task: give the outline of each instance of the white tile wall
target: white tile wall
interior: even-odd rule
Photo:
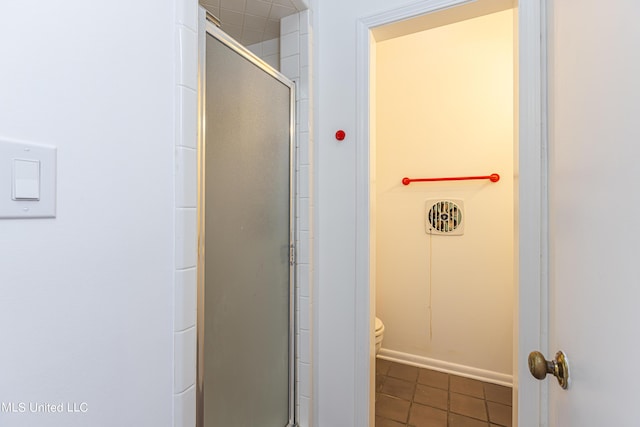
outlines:
[[[196,243],[197,221],[197,214],[195,208],[178,208],[177,206],[176,211],[175,238],[176,244],[176,269],[180,269],[192,268],[196,266]],[[175,199],[183,199],[182,195],[181,197]],[[176,190],[180,190],[178,187]]]
[[[300,56],[300,64],[301,68],[308,67],[309,63],[310,39],[309,34],[301,34],[299,42]]]
[[[192,327],[196,324],[196,311],[197,297],[196,274],[196,267],[183,270],[179,270],[175,272],[174,312],[174,332],[180,332]]]
[[[311,421],[312,419],[312,411],[311,398],[303,396],[301,396],[299,400],[299,424],[301,427],[308,426],[312,425]]]
[[[196,397],[195,386],[192,386],[184,392],[174,395],[174,426],[185,427],[195,427],[196,419]]]
[[[310,297],[311,270],[309,264],[299,264],[297,267],[297,281],[299,288],[298,287],[300,297]]]
[[[285,34],[281,36],[280,41],[280,50],[282,57],[286,57],[294,55],[299,55],[300,51],[299,45],[300,39],[298,31],[293,33]]]
[[[280,32],[281,36],[292,33],[299,33],[300,23],[299,14],[294,14],[281,19],[280,28]]]
[[[310,258],[311,253],[311,249],[308,244],[310,240],[310,231],[300,231],[298,234],[298,262],[301,264],[310,264],[311,256]]]
[[[177,146],[184,146],[196,149],[197,141],[197,91],[193,89],[179,85],[176,87],[177,97],[177,110],[182,113],[176,115],[176,134],[175,138]]]
[[[197,152],[195,148],[180,147],[176,147],[176,168],[175,173],[176,195],[176,207],[181,208],[186,208],[195,207],[197,203]]]
[[[268,64],[277,70],[281,69],[280,68],[280,39],[277,38],[253,44],[247,47],[250,51],[263,60]]]
[[[300,99],[298,107],[298,111],[299,113],[298,117],[299,127],[300,131],[309,132],[310,128],[309,123],[309,114],[310,110],[309,105],[309,99]],[[303,166],[305,165],[300,165]]]
[[[177,23],[190,29],[193,31],[197,32],[198,26],[198,8],[193,6],[194,1],[178,0],[176,3],[177,10],[176,11],[177,19]]]
[[[296,221],[297,249],[297,309],[298,329],[297,333],[298,345],[298,390],[297,405],[300,427],[311,427],[313,378],[312,371],[312,322],[313,306],[311,297],[313,269],[312,260],[313,234],[313,203],[312,178],[313,166],[311,153],[313,152],[312,123],[310,117],[311,84],[310,57],[312,36],[310,22],[310,12],[306,10],[297,14],[286,17],[281,20],[281,32],[280,55],[281,72],[296,83],[297,113],[296,134],[297,151],[296,178],[297,182],[296,195],[297,216]]]
[[[300,296],[299,301],[299,308],[300,313],[299,318],[299,326],[300,330],[311,330],[311,324],[310,313],[304,308],[309,307],[310,303],[309,298],[307,297]]]
[[[298,143],[299,147],[298,152],[299,160],[299,164],[311,164],[311,157],[312,159],[309,143],[310,136],[309,132],[299,132],[298,137]],[[299,93],[303,91],[299,90]]]
[[[299,230],[302,231],[310,231],[311,217],[309,202],[305,200],[305,201],[299,204],[298,210]]]
[[[174,359],[175,363],[174,380],[174,393],[179,393],[183,392],[195,384],[196,370],[196,328],[194,326],[184,331],[174,333]]]
[[[174,291],[174,370],[173,427],[195,427],[196,407],[195,385],[196,367],[196,285],[197,227],[197,119],[198,9],[198,0],[176,0],[176,64],[175,147],[175,239],[176,249]]]
[[[280,62],[281,66],[281,71],[283,74],[291,79],[297,79],[299,75],[300,70],[299,69],[299,56],[300,55],[296,54],[291,56],[286,57],[282,57]]]
[[[196,31],[184,26],[178,24],[178,41],[177,52],[178,56],[177,67],[177,84],[196,90],[197,90],[197,39],[197,35]],[[177,0],[178,4],[189,1],[190,0]],[[195,62],[192,58],[196,58]]]
[[[310,331],[306,330],[300,330],[299,345],[299,363],[311,364],[311,342]]]
[[[276,38],[262,42],[263,55],[267,56],[272,55],[278,55],[278,59],[279,59],[280,47],[280,40],[279,38]]]
[[[311,166],[309,165],[301,165],[299,171],[299,176],[300,175],[298,183],[299,183],[299,194],[301,198],[311,198],[311,191],[312,193],[310,172]]]

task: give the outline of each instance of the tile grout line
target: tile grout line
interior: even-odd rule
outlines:
[[[489,413],[488,402],[486,398],[486,393],[484,383],[483,385],[483,392],[485,409],[487,420],[487,426],[490,426],[491,422],[490,421],[490,417]]]
[[[449,426],[449,421],[450,417],[449,415],[451,412],[451,375],[448,375],[447,378],[447,426]]]

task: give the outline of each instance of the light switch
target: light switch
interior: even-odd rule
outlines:
[[[40,160],[17,159],[13,159],[13,200],[32,200],[36,201],[40,199]]]
[[[56,201],[57,151],[56,147],[49,145],[11,141],[0,139],[0,219],[19,219],[56,218]]]

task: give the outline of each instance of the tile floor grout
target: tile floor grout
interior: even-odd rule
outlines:
[[[511,388],[483,382],[458,376],[388,361],[377,358],[376,369],[376,427],[511,427]]]

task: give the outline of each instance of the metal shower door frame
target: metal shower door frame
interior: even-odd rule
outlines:
[[[213,37],[243,58],[290,89],[289,171],[289,246],[290,250],[289,277],[289,382],[288,423],[285,427],[297,427],[298,413],[296,402],[297,398],[297,381],[298,373],[296,360],[297,350],[296,335],[297,331],[296,312],[296,271],[297,261],[295,244],[296,240],[295,221],[296,216],[295,205],[295,116],[296,104],[295,85],[292,81],[251,52],[219,28],[220,23],[218,19],[199,5],[198,38],[198,138],[197,146],[198,182],[197,225],[198,229],[197,280],[197,321],[196,325],[197,335],[196,386],[196,427],[204,427],[204,394],[205,390],[204,377],[204,302],[205,284],[204,280],[205,232],[204,198],[205,192],[205,141],[206,131],[205,127],[206,109],[206,49],[207,35]]]

